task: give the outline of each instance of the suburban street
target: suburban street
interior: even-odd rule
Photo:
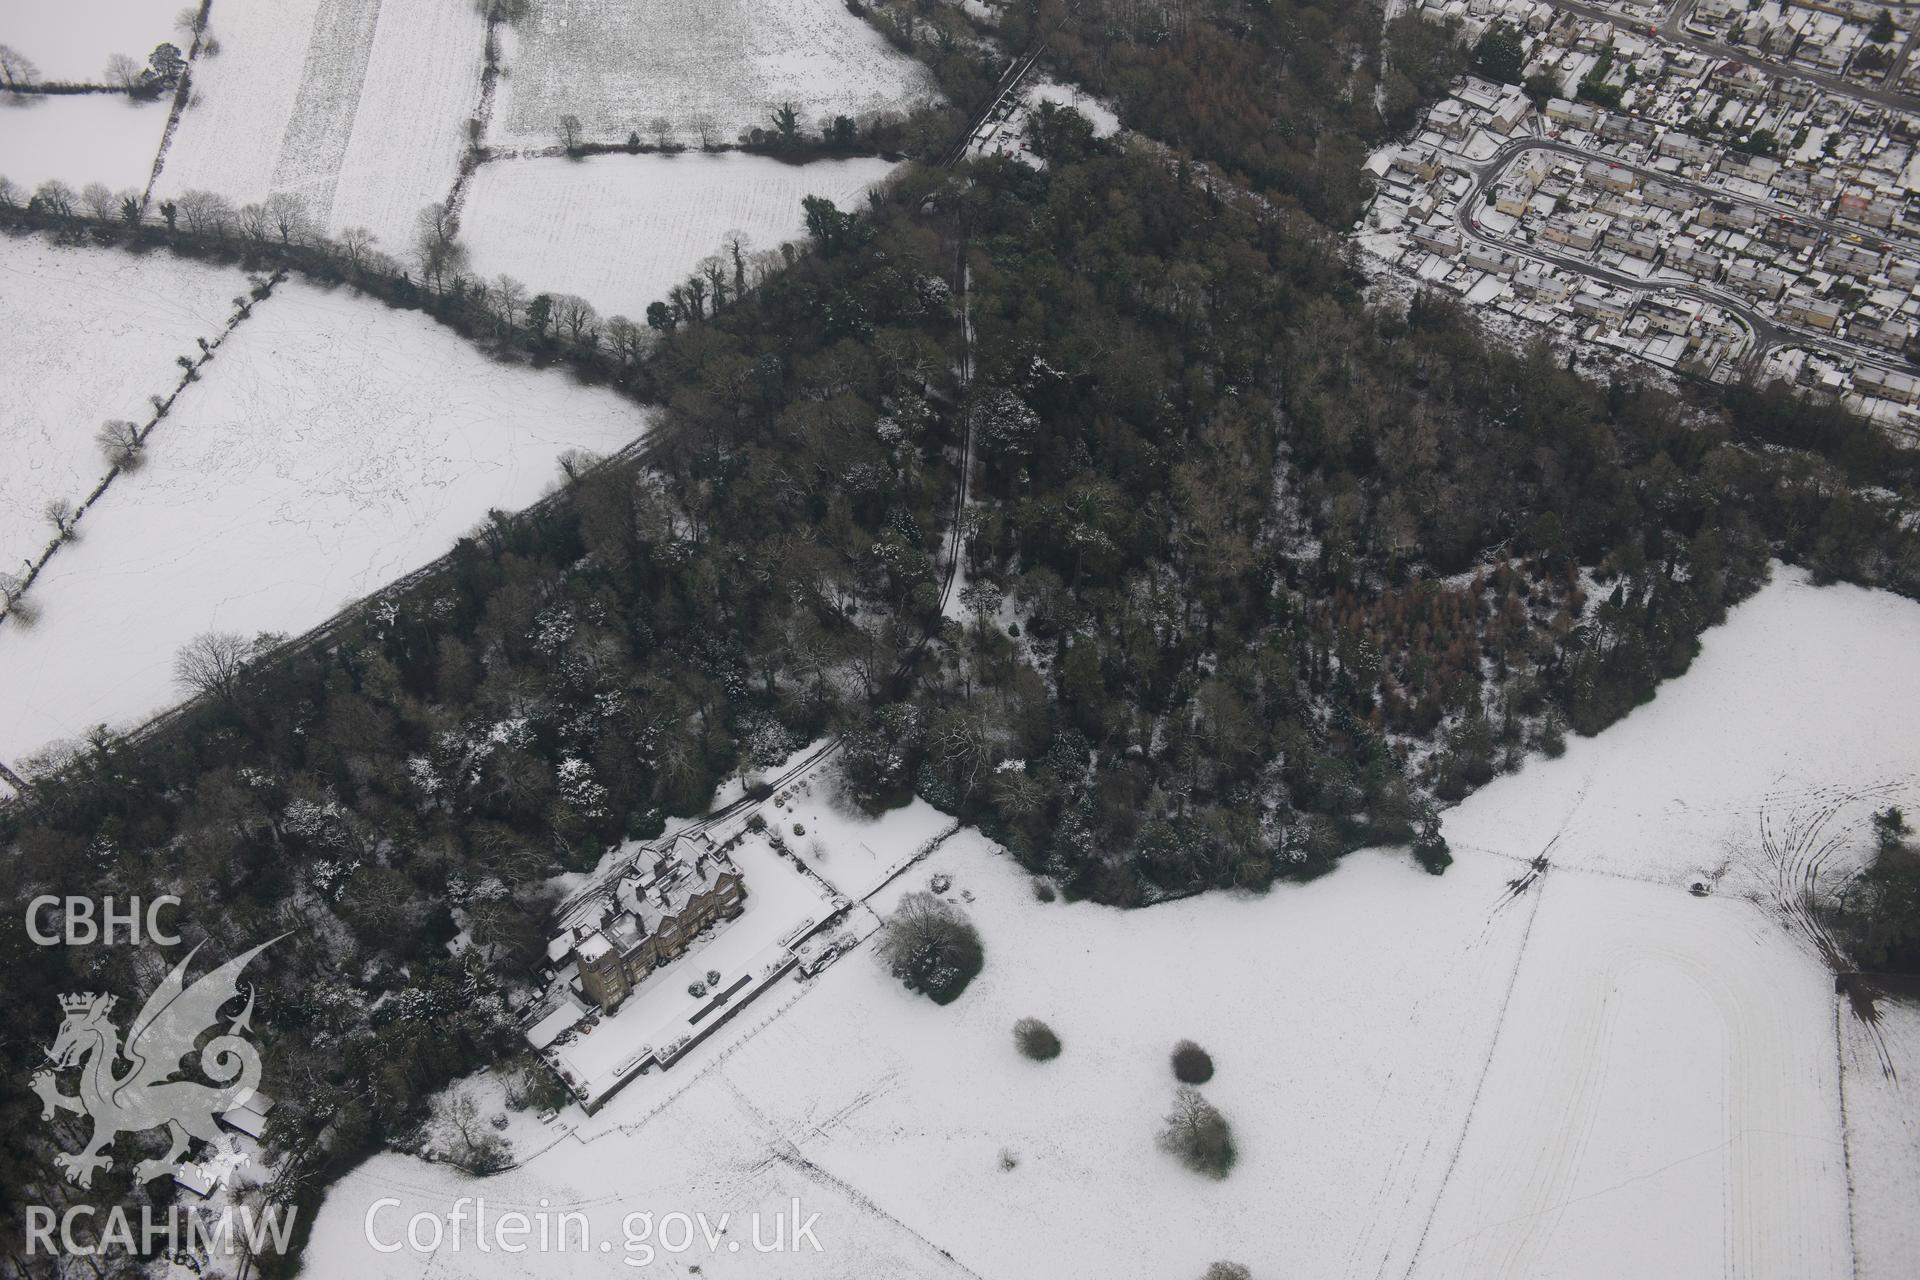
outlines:
[[[1515,161],[1530,152],[1542,151],[1584,162],[1598,158],[1593,152],[1550,137],[1528,136],[1508,140],[1486,159],[1455,166],[1471,178],[1469,189],[1455,204],[1454,221],[1462,238],[1509,252],[1527,260],[1569,271],[1603,286],[1642,294],[1664,292],[1717,306],[1735,318],[1749,335],[1742,365],[1757,368],[1773,350],[1790,347],[1821,351],[1842,359],[1887,368],[1901,367],[1889,354],[1780,320],[1744,296],[1665,271],[1641,277],[1537,244],[1508,239],[1485,228],[1479,218],[1488,192]],[[1892,87],[1920,38],[1920,28],[1903,36],[1892,65],[1877,86],[1803,68],[1700,37],[1685,27],[1695,0],[1672,0],[1652,30],[1662,40],[1712,58],[1735,60],[1759,66],[1776,75],[1801,79],[1855,102],[1902,110],[1920,109],[1920,98]],[[1920,245],[1907,238],[1874,232],[1866,227],[1750,197],[1607,155],[1604,162],[1642,177],[1698,193],[1702,200],[1723,201],[1787,217],[1837,237],[1879,250],[1920,257]],[[1633,18],[1578,0],[1547,0],[1556,10],[1594,21],[1634,28]]]
[[[1545,151],[1582,160],[1592,159],[1591,152],[1551,139],[1528,137],[1507,142],[1489,158],[1472,166],[1470,190],[1456,204],[1456,222],[1461,234],[1486,245],[1567,270],[1612,287],[1645,293],[1666,292],[1716,305],[1729,312],[1749,331],[1750,345],[1743,362],[1756,367],[1773,350],[1784,347],[1820,349],[1844,358],[1893,368],[1886,353],[1818,334],[1768,315],[1740,295],[1681,278],[1665,276],[1640,277],[1602,267],[1584,259],[1493,234],[1480,227],[1477,214],[1484,205],[1485,192],[1514,161],[1529,151]],[[1836,234],[1861,236],[1862,240],[1920,255],[1920,246],[1908,241],[1870,235],[1852,226],[1736,196],[1674,175],[1611,160],[1607,162],[1666,183],[1697,191],[1705,198],[1732,201],[1784,213]]]
[[[1901,46],[1881,88],[1865,86],[1847,78],[1809,69],[1701,37],[1687,30],[1686,21],[1692,10],[1692,0],[1675,0],[1656,28],[1661,39],[1710,57],[1735,60],[1766,69],[1776,75],[1809,81],[1838,94],[1896,109],[1920,110],[1920,97],[1886,86],[1896,81],[1913,42],[1911,37]],[[1620,14],[1574,0],[1546,0],[1553,8],[1595,21],[1632,25],[1630,20]]]

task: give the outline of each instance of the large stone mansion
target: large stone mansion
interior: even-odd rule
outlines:
[[[549,943],[548,961],[562,968],[570,957],[576,964],[583,994],[605,1011],[615,1010],[648,973],[680,955],[696,935],[710,924],[741,914],[747,893],[742,876],[728,855],[704,835],[681,836],[656,856],[650,851],[637,859],[589,909],[582,912]]]

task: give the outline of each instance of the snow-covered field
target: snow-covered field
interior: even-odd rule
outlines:
[[[764,250],[805,233],[801,200],[808,195],[825,195],[844,208],[856,205],[894,166],[880,159],[824,160],[798,167],[760,156],[736,153],[713,155],[603,155],[580,160],[549,158],[498,162],[481,166],[470,181],[461,226],[473,271],[484,276],[511,274],[534,290],[582,295],[604,314],[641,319],[648,304],[685,279],[703,256],[720,252],[727,231],[746,231],[750,250]]]
[[[414,219],[422,205],[445,199],[455,177],[469,119],[479,102],[485,21],[468,0],[223,0],[211,19],[222,51],[196,62],[193,103],[182,117],[156,190],[167,197],[194,188],[214,191],[241,205],[281,191],[299,194],[316,224],[334,231],[357,225],[373,229],[383,250],[405,257],[414,243]]]
[[[145,191],[165,130],[170,107],[167,101],[136,101],[119,94],[94,94],[37,96],[0,93],[0,173],[28,193],[48,179],[58,179],[77,191],[96,181],[116,190]]]
[[[175,357],[198,354],[196,339],[217,339],[233,310],[232,299],[247,289],[247,278],[237,269],[203,264],[162,252],[141,256],[56,247],[40,236],[0,236],[0,330],[8,334],[4,387],[0,387],[0,549],[0,571],[17,572],[22,560],[38,554],[52,536],[41,512],[51,498],[80,502],[108,469],[94,434],[109,418],[145,422],[153,412],[148,396],[169,394],[182,376]]]
[[[525,507],[557,478],[556,456],[572,447],[611,452],[644,433],[645,413],[609,392],[582,388],[563,374],[496,365],[457,336],[420,317],[352,295],[287,283],[255,308],[153,435],[145,469],[116,487],[85,521],[85,538],[56,557],[32,592],[42,618],[33,628],[0,625],[0,759],[12,762],[51,740],[79,734],[95,723],[136,721],[174,701],[170,662],[179,645],[208,630],[298,632],[443,551],[492,509]]]
[[[679,140],[699,143],[704,120],[717,141],[731,142],[746,127],[767,127],[774,107],[791,101],[811,132],[832,116],[903,110],[939,95],[924,66],[896,50],[837,0],[545,0],[508,40],[506,67],[489,140],[509,146],[553,146],[564,114],[577,116],[588,141],[623,142],[634,130],[649,138],[652,120],[664,117]]]
[[[1565,756],[1493,782],[1482,796],[1448,816],[1446,830],[1457,851],[1485,849],[1528,858],[1549,847],[1555,864],[1681,883],[1697,873],[1719,882],[1721,892],[1760,893],[1775,882],[1775,869],[1760,850],[1760,818],[1781,832],[1833,808],[1828,835],[1862,823],[1873,808],[1920,805],[1914,706],[1899,695],[1920,651],[1920,608],[1895,596],[1847,587],[1815,588],[1799,573],[1781,573],[1768,589],[1740,607],[1737,625],[1708,632],[1698,664],[1685,678],[1664,685],[1655,701],[1595,740],[1571,739]],[[1876,681],[1887,681],[1888,698],[1872,697]]]
[[[1854,1192],[1853,1205],[1858,1264],[1857,1280],[1906,1280],[1914,1274],[1920,1251],[1920,1193],[1915,1185],[1915,1171],[1920,1169],[1920,1048],[1920,1005],[1884,1004],[1877,1029],[1843,1015],[1841,1022],[1848,1159]],[[1891,1061],[1897,1075],[1890,1079],[1884,1068]]]
[[[32,61],[42,82],[109,83],[105,68],[112,55],[124,54],[144,65],[151,51],[162,42],[172,41],[184,48],[172,20],[181,7],[172,0],[19,0],[0,10],[0,42]]]
[[[1850,1275],[1848,1208],[1833,1039],[1833,979],[1769,913],[1742,899],[1692,896],[1664,885],[1555,871],[1509,909],[1538,914],[1457,1165],[1434,1214],[1414,1275],[1475,1280],[1499,1276],[1732,1276],[1786,1280]]]
[[[620,1270],[627,1213],[733,1213],[733,1235],[652,1261],[675,1274],[725,1276],[1198,1276],[1213,1259],[1238,1258],[1263,1277],[1845,1277],[1911,1276],[1920,1167],[1920,1026],[1911,1010],[1889,1010],[1879,1032],[1898,1077],[1890,1078],[1807,941],[1785,925],[1756,871],[1750,898],[1729,875],[1705,898],[1681,883],[1696,851],[1684,838],[1639,848],[1679,806],[1730,812],[1764,797],[1782,817],[1819,810],[1826,789],[1920,768],[1919,734],[1920,680],[1911,658],[1920,606],[1853,589],[1815,589],[1788,572],[1708,637],[1697,667],[1618,728],[1477,795],[1449,816],[1447,829],[1515,840],[1516,849],[1457,846],[1458,862],[1436,881],[1395,852],[1361,852],[1322,880],[1253,898],[1217,894],[1137,912],[1035,900],[1027,877],[975,833],[961,833],[875,898],[876,908],[943,871],[986,940],[987,971],[945,1010],[900,990],[863,947],[808,984],[775,990],[733,1032],[588,1120],[573,1112],[518,1142],[521,1168],[477,1182],[397,1155],[374,1159],[333,1190],[318,1219],[309,1265],[359,1275],[604,1275]],[[380,1197],[377,1232],[391,1242],[415,1212],[444,1214],[459,1196],[484,1196],[491,1211],[578,1210],[591,1224],[589,1252],[506,1257],[476,1254],[470,1227],[460,1256],[373,1252],[362,1228]],[[1240,1162],[1219,1184],[1187,1173],[1153,1145],[1173,1088],[1165,1054],[1182,1036],[1202,1042],[1220,1068],[1204,1091],[1234,1122]],[[744,1215],[782,1211],[797,1196],[826,1251],[765,1258],[750,1251]],[[819,831],[879,855],[848,867],[855,879],[922,836],[930,824],[913,810],[870,825],[843,817]],[[1026,1014],[1046,1018],[1066,1045],[1057,1061],[1034,1065],[1015,1054],[1011,1023]],[[1738,751],[1728,734],[1749,716],[1764,717],[1774,752]],[[819,785],[769,816],[784,823],[826,801]],[[1521,873],[1563,822],[1545,874]],[[1588,808],[1632,789],[1640,807]],[[1584,805],[1560,781],[1568,770],[1588,784]],[[1754,673],[1735,708],[1715,696]],[[1836,756],[1831,744],[1849,732],[1862,744]],[[834,877],[839,851],[815,864]]]

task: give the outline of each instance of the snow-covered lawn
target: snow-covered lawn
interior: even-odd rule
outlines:
[[[233,311],[232,299],[247,289],[247,279],[238,269],[208,265],[161,252],[141,256],[57,247],[40,236],[0,236],[0,331],[7,333],[6,373],[0,401],[0,572],[19,572],[22,559],[36,556],[52,536],[41,512],[50,499],[82,500],[108,469],[94,434],[109,418],[145,422],[153,412],[148,396],[169,394],[181,376],[176,357],[199,354],[195,339],[216,339]]]
[[[137,101],[118,94],[20,95],[0,93],[0,173],[28,193],[48,179],[58,179],[77,191],[96,181],[118,191],[144,192],[166,127],[170,107],[167,101]]]
[[[1853,1162],[1852,1241],[1863,1276],[1910,1275],[1920,1150],[1912,1120],[1920,1041],[1912,1011],[1889,1010],[1880,1031],[1900,1078],[1889,1079],[1811,947],[1780,920],[1768,893],[1691,895],[1680,881],[1696,851],[1680,839],[1607,861],[1608,837],[1639,847],[1677,804],[1731,813],[1768,795],[1779,813],[1817,809],[1827,788],[1849,786],[1867,754],[1883,769],[1920,773],[1920,735],[1885,731],[1920,719],[1920,673],[1910,660],[1920,606],[1850,589],[1816,589],[1787,572],[1710,636],[1697,668],[1616,729],[1477,795],[1449,816],[1449,829],[1511,833],[1529,857],[1533,826],[1568,825],[1547,872],[1516,892],[1524,859],[1463,845],[1444,878],[1426,877],[1398,852],[1362,851],[1323,879],[1256,898],[1217,894],[1134,912],[1035,899],[1028,876],[976,834],[963,831],[877,897],[877,908],[942,872],[985,938],[987,970],[945,1010],[901,990],[864,946],[811,982],[777,988],[731,1040],[705,1046],[639,1094],[622,1094],[596,1117],[563,1116],[514,1172],[477,1183],[396,1155],[377,1158],[343,1182],[322,1206],[309,1265],[362,1274],[592,1275],[612,1272],[628,1212],[772,1213],[799,1195],[826,1250],[772,1258],[697,1243],[673,1265],[711,1276],[1198,1276],[1213,1259],[1238,1258],[1260,1276],[1369,1277],[1851,1276],[1846,1133]],[[361,1234],[368,1208],[387,1195],[383,1231],[476,1194],[497,1208],[579,1209],[614,1252],[512,1258],[372,1253]],[[1188,1174],[1153,1144],[1174,1087],[1165,1055],[1181,1036],[1206,1045],[1219,1069],[1204,1091],[1234,1123],[1240,1162],[1223,1183]],[[1728,708],[1713,693],[1746,676],[1738,715],[1763,718],[1773,750],[1725,759]],[[1057,1061],[1034,1065],[1014,1052],[1011,1024],[1028,1014],[1048,1020],[1066,1046]],[[909,813],[870,825],[860,839],[884,852],[907,849],[927,824]],[[843,839],[803,791],[801,820]],[[1584,805],[1557,778],[1573,767],[1590,783]],[[1642,808],[1588,808],[1631,788]],[[1831,748],[1848,731],[1874,742],[1848,755]],[[1559,859],[1577,830],[1588,857]],[[1784,771],[1801,786],[1791,797],[1770,781]]]
[[[543,0],[510,39],[489,141],[505,146],[555,146],[562,116],[576,116],[588,141],[624,142],[632,131],[650,139],[652,120],[664,117],[679,140],[698,143],[703,119],[718,141],[732,142],[744,128],[769,126],[773,108],[790,101],[811,133],[833,116],[904,110],[939,93],[923,65],[893,49],[876,30],[849,12],[842,0]]]
[[[151,51],[162,42],[171,41],[186,48],[172,21],[181,7],[172,0],[21,0],[0,10],[0,42],[32,61],[42,82],[107,83],[106,63],[114,54],[125,54],[144,66]]]
[[[954,820],[919,798],[875,821],[851,811],[837,799],[833,769],[820,768],[778,792],[759,812],[792,849],[848,898],[859,901],[874,893],[925,846],[955,826]]]
[[[115,488],[86,520],[84,539],[60,553],[33,589],[42,617],[35,627],[0,626],[0,759],[10,762],[54,739],[80,734],[93,724],[136,721],[174,701],[170,662],[179,646],[206,630],[299,632],[443,551],[493,509],[525,507],[557,479],[556,456],[572,447],[611,452],[644,433],[645,413],[609,392],[580,387],[563,374],[494,364],[461,338],[421,317],[352,295],[287,282],[245,320],[151,438],[146,468]]]
[[[422,205],[447,198],[465,144],[467,121],[479,102],[485,23],[471,0],[222,0],[212,20],[222,51],[196,62],[193,103],[183,116],[156,188],[165,197],[196,188],[218,192],[238,205],[285,191],[300,195],[317,224],[334,231],[361,224],[378,234],[380,248],[405,258],[414,244],[414,219]]]
[[[727,231],[746,231],[750,250],[764,250],[804,234],[803,197],[822,194],[845,208],[855,206],[894,166],[879,159],[822,160],[799,167],[756,155],[730,153],[714,155],[602,155],[575,161],[560,157],[496,162],[479,167],[470,184],[463,209],[462,236],[469,249],[472,269],[481,276],[512,275],[534,290],[582,295],[605,315],[623,314],[638,322],[649,304],[691,274],[702,257],[720,252]]]

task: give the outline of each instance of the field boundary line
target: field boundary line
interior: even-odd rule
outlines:
[[[186,65],[175,91],[173,104],[141,198],[140,207],[143,214],[151,203],[153,193],[181,119],[190,103],[194,66],[201,52],[209,24],[213,0],[199,0],[194,35],[186,54]]]
[[[153,397],[154,410],[144,426],[135,427],[135,449],[142,449],[171,411],[179,395],[199,377],[199,373],[240,323],[251,317],[254,308],[271,296],[272,289],[286,279],[286,271],[281,269],[276,271],[245,305],[235,310],[224,326],[211,340],[198,339],[202,353],[188,365],[171,392],[164,399]],[[75,509],[67,523],[45,547],[37,560],[29,561],[29,570],[8,602],[0,605],[0,624],[4,624],[50,561],[61,549],[78,538],[80,525],[85,515],[109,490],[116,479],[130,469],[128,459],[111,462],[107,471]]]

